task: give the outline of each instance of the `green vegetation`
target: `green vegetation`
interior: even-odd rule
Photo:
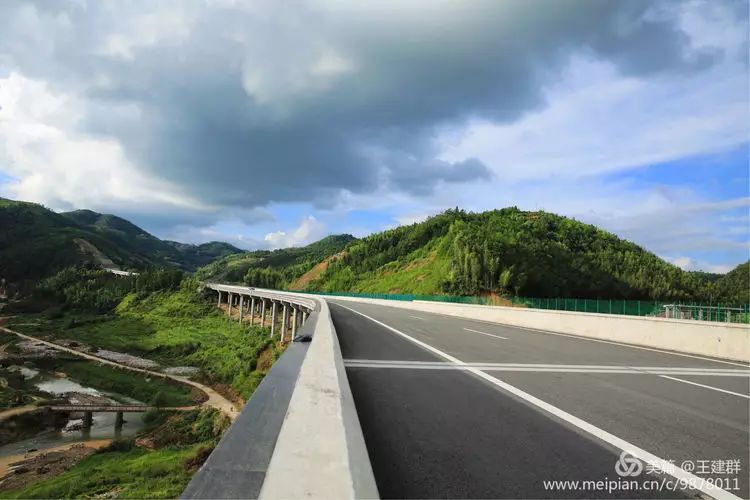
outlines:
[[[134,292],[142,295],[153,291],[178,289],[183,278],[182,272],[175,269],[154,269],[130,276],[117,276],[107,271],[94,267],[68,267],[48,278],[40,281],[25,300],[10,305],[9,311],[36,312],[52,307],[51,313],[59,315],[68,310],[105,313],[114,309],[127,294]]]
[[[203,265],[196,273],[198,279],[238,283],[267,288],[304,288],[310,291],[382,293],[446,294],[471,296],[491,294],[539,297],[656,300],[734,304],[747,304],[750,298],[747,264],[724,276],[707,273],[683,271],[638,246],[588,224],[544,212],[526,212],[513,208],[477,213],[451,209],[426,221],[370,235],[360,241],[349,235],[330,236],[304,247],[265,251],[244,252],[226,243],[214,242],[195,246],[159,240],[126,220],[86,210],[57,214],[39,205],[0,199],[0,224],[5,230],[0,236],[0,276],[14,285],[51,276],[69,266],[100,267],[103,259],[127,268],[143,269],[170,266],[191,270]],[[72,285],[76,271],[69,271],[70,276],[57,276],[38,289],[56,295],[65,294],[64,308],[84,306],[99,312],[112,308],[127,292],[143,290],[128,281],[103,287],[105,277],[88,274],[85,287]]]
[[[247,398],[259,383],[276,355],[273,342],[265,329],[229,321],[215,306],[215,297],[202,297],[200,285],[194,278],[182,279],[179,289],[154,292],[143,291],[127,293],[113,311],[105,315],[73,309],[61,312],[57,310],[50,314],[26,315],[11,321],[19,331],[52,339],[71,339],[90,345],[152,359],[166,366],[195,366],[201,369],[203,378],[210,383],[225,384],[232,387],[241,397]],[[258,363],[263,351],[268,351],[266,363]],[[29,318],[34,318],[36,324],[30,324]]]
[[[214,260],[228,255],[242,253],[243,251],[227,243],[221,242],[212,242],[199,245],[186,244],[170,241],[163,241],[148,233],[139,227],[124,219],[110,214],[102,214],[88,210],[78,210],[61,214],[81,226],[98,234],[115,243],[136,253],[147,256],[154,263],[163,265],[168,264],[188,270],[193,270]]]
[[[375,234],[349,244],[341,256],[331,260],[325,272],[308,286],[308,290],[389,293],[472,295],[488,293],[534,297],[562,297],[690,301],[737,300],[742,297],[712,294],[713,286],[705,276],[685,272],[636,245],[590,225],[544,212],[526,212],[513,208],[470,214],[460,210],[449,210],[423,222]],[[733,281],[732,289],[738,288],[738,281]]]
[[[274,288],[280,288],[302,275],[319,262],[341,251],[346,245],[355,240],[353,236],[346,234],[342,235],[331,235],[307,246],[282,249],[271,251],[266,250],[250,252],[239,255],[232,255],[212,263],[198,270],[196,276],[201,279],[219,282],[241,282],[251,286]]]
[[[719,301],[728,304],[750,304],[750,261],[738,266],[727,274],[720,277],[712,283],[711,292],[715,301]]]
[[[86,386],[102,391],[119,394],[132,398],[144,403],[160,406],[189,406],[197,402],[190,388],[182,384],[174,383],[162,378],[141,376],[133,372],[82,360],[55,360],[51,366],[40,365],[66,374],[72,379]]]
[[[176,498],[183,491],[193,474],[209,454],[228,424],[226,419],[213,410],[203,410],[173,414],[161,412],[149,415],[149,425],[141,434],[141,438],[148,441],[153,450],[135,447],[132,442],[116,442],[104,449],[86,458],[62,474],[18,490],[0,493],[0,498],[76,498],[87,497],[154,498]]]
[[[251,252],[222,259],[200,269],[197,276],[222,282],[240,282],[257,287],[303,289],[307,291],[396,294],[601,299],[747,304],[750,300],[747,264],[724,276],[699,272],[686,272],[633,243],[590,225],[545,212],[526,212],[513,207],[480,213],[470,213],[455,208],[421,222],[377,233],[359,240],[347,235],[330,237],[303,248]]]
[[[217,258],[242,251],[226,243],[214,242],[195,246],[160,240],[120,217],[83,210],[62,214],[56,213],[38,204],[9,200],[0,198],[0,226],[3,230],[0,234],[0,278],[4,278],[15,289],[28,290],[31,282],[50,276],[67,267],[86,265],[103,266],[142,270],[153,267],[178,267],[190,271]]]
[[[189,447],[151,451],[135,448],[125,452],[115,451],[93,454],[59,476],[39,482],[20,490],[0,493],[0,498],[76,498],[91,497],[112,492],[119,498],[177,498],[188,483],[193,472],[188,464],[200,449],[199,445]]]

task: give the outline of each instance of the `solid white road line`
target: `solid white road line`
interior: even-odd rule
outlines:
[[[750,395],[743,394],[719,388],[698,383],[665,375],[659,375],[660,377],[684,383],[701,387],[724,393],[750,399]]]
[[[479,331],[468,328],[463,328],[463,330],[475,333],[484,335],[501,339],[506,340],[509,338],[498,335]]]
[[[704,493],[719,500],[739,500],[740,497],[706,482],[697,476],[596,426],[585,421],[518,388],[500,380],[478,369],[469,367],[468,371],[481,378],[543,410],[579,429],[649,464],[656,464],[660,470],[665,471],[671,470],[670,475],[691,484],[699,485],[698,489]],[[362,316],[420,346],[438,356],[459,365],[466,365],[462,361],[438,349],[352,308],[339,304],[341,307]]]
[[[475,362],[465,362],[459,365],[449,362],[438,362],[399,360],[379,360],[346,358],[343,363],[348,367],[422,369],[464,369],[475,368],[488,371],[526,372],[581,373],[623,374],[640,375],[672,375],[705,376],[750,377],[750,370],[724,369],[714,369],[662,367],[649,367],[618,365],[611,366],[591,365],[522,364]]]

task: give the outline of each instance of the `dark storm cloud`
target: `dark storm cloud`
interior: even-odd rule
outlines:
[[[610,61],[624,74],[646,77],[657,73],[700,71],[721,55],[694,49],[678,25],[670,3],[586,1],[425,2],[419,9],[402,2],[359,4],[345,2],[253,3],[247,10],[220,2],[128,3],[42,2],[0,6],[0,63],[29,77],[46,80],[53,89],[85,96],[88,104],[80,128],[88,134],[117,137],[131,163],[179,187],[188,195],[217,206],[257,207],[272,202],[305,201],[329,206],[341,192],[368,193],[385,187],[419,195],[429,194],[438,182],[457,183],[492,177],[490,171],[476,159],[452,164],[438,160],[434,136],[440,130],[476,117],[507,123],[543,105],[541,90],[575,52]]]

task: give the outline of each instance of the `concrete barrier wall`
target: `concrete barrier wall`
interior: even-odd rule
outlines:
[[[378,492],[345,372],[338,342],[326,302],[321,300],[318,320],[289,405],[260,494],[260,499],[317,498],[325,499],[378,498]]]
[[[616,341],[630,344],[739,361],[750,362],[750,326],[746,325],[673,319],[561,311],[508,307],[472,305],[425,301],[396,301],[347,297],[335,297],[336,300],[355,301],[441,314],[508,325],[577,335],[585,337]],[[334,298],[329,296],[319,298]]]
[[[286,499],[293,498],[378,498],[378,492],[345,370],[336,334],[326,302],[307,295],[263,289],[211,283],[205,286],[214,290],[289,302],[311,309],[311,313],[300,332],[302,338],[312,335],[312,342],[293,342],[275,364],[206,462],[193,478],[181,497],[187,499],[238,498]]]

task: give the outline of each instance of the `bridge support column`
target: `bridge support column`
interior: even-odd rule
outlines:
[[[217,307],[221,308],[220,307],[222,302],[222,292],[220,291],[218,291],[218,302]]]
[[[270,336],[273,337],[276,324],[277,301],[272,301],[272,305],[271,324],[271,331]]]
[[[292,333],[291,340],[293,341],[296,335],[297,325],[298,325],[299,309],[295,306],[293,306],[293,314],[292,329]]]
[[[254,323],[255,307],[255,297],[253,296],[251,297],[250,306],[250,321],[251,327]]]
[[[233,297],[232,293],[228,293],[228,304],[227,313],[230,318],[231,318],[231,314]]]
[[[240,294],[239,301],[239,321],[241,324],[243,320],[244,306],[244,296]]]
[[[286,303],[284,303],[283,306],[282,325],[280,331],[280,340],[283,342],[286,336],[288,324],[288,307]]]
[[[266,301],[263,297],[261,300],[261,327],[265,327],[266,315]]]
[[[124,416],[123,412],[120,411],[116,413],[115,426],[115,430],[118,431],[122,429],[124,421]]]
[[[93,412],[91,411],[86,411],[85,410],[82,424],[83,428],[90,428],[93,424]]]

